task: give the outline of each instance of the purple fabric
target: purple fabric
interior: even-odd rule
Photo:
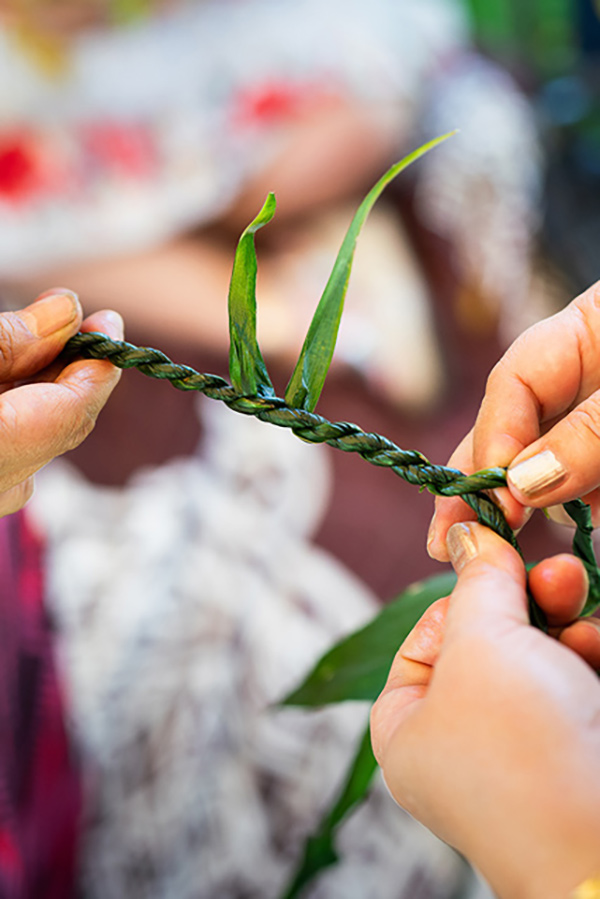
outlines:
[[[0,520],[0,899],[68,899],[73,893],[81,803],[81,791],[78,771],[69,746],[64,720],[64,708],[52,653],[52,633],[44,605],[44,585],[41,543],[28,526],[23,512]]]

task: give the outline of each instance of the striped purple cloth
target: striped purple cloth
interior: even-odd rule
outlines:
[[[63,703],[52,652],[52,631],[44,605],[44,580],[42,568],[42,544],[28,526],[24,515],[19,513],[0,520],[0,899],[67,899],[73,894],[81,805],[81,788],[78,769],[66,734]]]

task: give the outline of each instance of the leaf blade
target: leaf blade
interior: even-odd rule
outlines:
[[[340,641],[319,660],[303,682],[282,700],[281,705],[318,706],[350,700],[375,700],[383,687],[397,649],[424,612],[436,600],[451,593],[456,581],[455,574],[447,572],[409,586],[398,598],[387,605],[367,625]]]
[[[361,229],[375,203],[385,188],[394,178],[415,161],[455,133],[451,132],[434,139],[406,156],[387,171],[379,180],[361,203],[346,233],[328,281],[312,320],[298,360],[285,392],[285,400],[289,405],[311,411],[315,408],[322,390],[332,359],[347,290],[357,240]]]
[[[315,832],[306,839],[303,855],[283,895],[283,899],[295,899],[319,873],[337,862],[339,858],[335,844],[335,839],[338,829],[349,815],[366,799],[372,780],[377,769],[377,764],[371,746],[370,730],[368,726],[361,738],[357,751],[348,769],[343,783],[331,807],[323,816]]]
[[[275,194],[269,193],[265,202],[257,216],[246,228],[239,239],[235,255],[229,289],[228,306],[230,342],[229,365],[231,383],[238,391],[246,395],[274,396],[275,392],[257,342],[256,327],[256,297],[257,261],[254,238],[257,231],[272,220],[276,206]]]

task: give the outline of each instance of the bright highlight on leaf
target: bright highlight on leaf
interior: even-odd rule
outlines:
[[[252,396],[274,396],[275,392],[258,345],[256,333],[256,296],[257,262],[254,238],[255,233],[272,219],[276,208],[276,202],[274,193],[269,193],[261,211],[244,231],[239,240],[235,256],[229,290],[228,309],[229,313],[230,351],[229,356],[230,376],[233,386],[241,393]]]
[[[457,132],[451,132],[429,142],[407,156],[388,170],[371,190],[359,207],[349,227],[337,257],[331,274],[311,323],[297,363],[285,393],[285,400],[290,405],[312,411],[318,402],[333,355],[350,275],[356,243],[361,229],[375,203],[385,188],[397,175],[422,156]]]

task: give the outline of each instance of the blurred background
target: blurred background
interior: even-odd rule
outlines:
[[[202,371],[227,375],[227,287],[236,241],[271,189],[278,195],[278,215],[257,238],[259,338],[274,382],[282,393],[346,228],[361,197],[391,163],[433,136],[458,128],[459,133],[408,170],[385,193],[360,238],[336,358],[317,411],[332,419],[350,420],[443,463],[473,423],[489,369],[520,331],[562,307],[600,275],[600,20],[593,0],[120,0],[0,0],[0,296],[6,308],[24,306],[40,291],[59,284],[77,291],[87,312],[110,306],[124,315],[128,340],[153,346]],[[46,541],[49,594],[75,742],[82,754],[87,786],[81,878],[82,896],[120,897],[277,897],[352,753],[368,710],[349,707],[307,713],[271,708],[334,640],[366,621],[409,583],[441,570],[424,551],[432,499],[357,458],[305,443],[129,371],[85,445],[42,472],[28,515]],[[401,813],[379,787],[346,830],[343,861],[306,892],[307,896],[423,899],[486,894],[482,885],[462,886],[462,868],[452,854]],[[538,514],[521,535],[531,560],[568,546],[568,536]]]

